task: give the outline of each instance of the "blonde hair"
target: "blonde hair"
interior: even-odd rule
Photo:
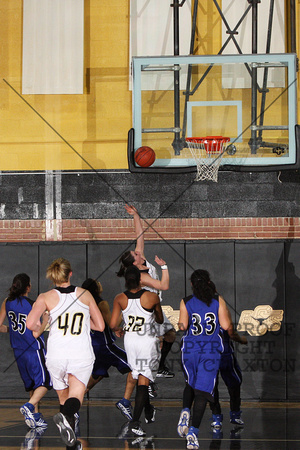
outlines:
[[[72,272],[72,269],[69,261],[63,258],[59,258],[55,260],[54,260],[47,269],[46,276],[46,278],[51,280],[55,285],[58,285],[68,281],[70,272]]]

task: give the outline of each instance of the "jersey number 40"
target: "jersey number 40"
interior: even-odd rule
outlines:
[[[58,316],[58,329],[64,330],[63,336],[64,335],[65,336],[69,328],[70,328],[70,333],[73,335],[80,335],[82,331],[82,327],[83,321],[84,316],[83,313],[76,313],[74,314],[70,317],[69,313],[65,313],[65,314]]]

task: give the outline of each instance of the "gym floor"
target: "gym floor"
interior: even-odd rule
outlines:
[[[229,402],[221,402],[224,418],[222,431],[213,435],[210,425],[211,414],[208,407],[200,427],[199,438],[200,449],[216,450],[221,449],[250,450],[260,449],[269,450],[293,450],[300,449],[299,403],[275,403],[243,402],[242,408],[245,425],[243,429],[235,430],[229,422]],[[117,409],[113,400],[94,400],[85,400],[80,412],[79,432],[78,437],[81,441],[84,449],[128,449],[133,448],[162,450],[167,449],[186,449],[185,439],[178,436],[176,429],[178,419],[181,408],[181,400],[156,400],[152,402],[157,408],[155,424],[146,424],[142,415],[142,426],[147,434],[145,438],[133,439],[126,439],[122,434],[126,421]],[[48,423],[48,427],[41,436],[35,436],[33,431],[27,428],[19,411],[22,401],[0,400],[0,449],[65,449],[52,418],[58,409],[58,400],[51,399],[41,401],[40,411]]]

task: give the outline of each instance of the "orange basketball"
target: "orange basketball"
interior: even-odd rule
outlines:
[[[156,158],[156,157],[155,153],[153,149],[147,146],[143,146],[139,148],[138,148],[134,155],[135,161],[139,166],[143,167],[147,167],[151,166],[154,162]]]

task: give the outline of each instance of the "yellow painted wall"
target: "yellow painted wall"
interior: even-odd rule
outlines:
[[[99,169],[127,169],[127,133],[132,124],[132,96],[129,87],[129,12],[130,0],[85,0],[85,56],[84,95],[29,95],[23,96],[27,104],[13,91],[21,92],[22,72],[22,0],[5,0],[0,2],[0,40],[1,46],[0,69],[1,74],[0,83],[0,170],[83,170],[92,168]],[[215,54],[220,50],[221,34],[221,22],[212,0],[200,1],[198,50],[198,54]],[[297,30],[299,27],[299,10],[300,0],[297,1]],[[32,109],[33,107],[45,120],[44,122]],[[300,49],[299,32],[296,43]]]

